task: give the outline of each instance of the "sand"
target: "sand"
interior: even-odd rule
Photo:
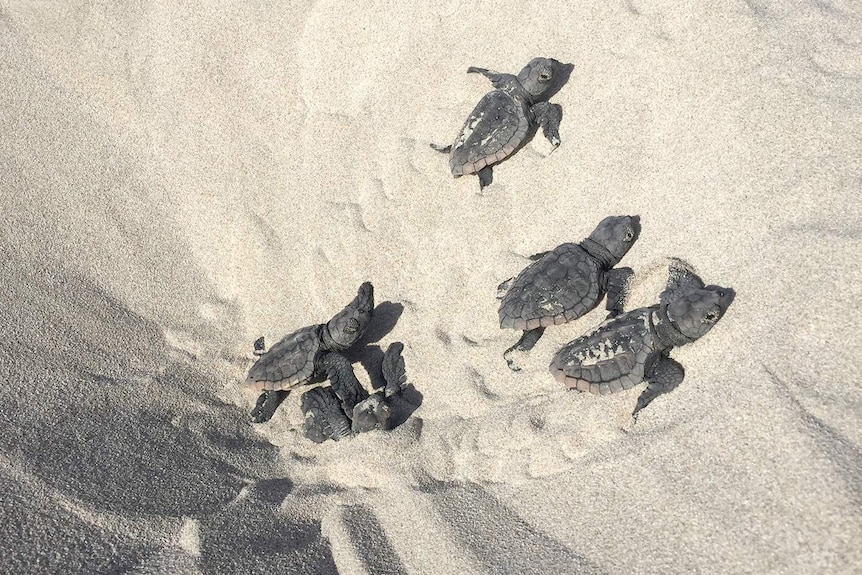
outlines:
[[[321,1],[284,3],[66,3],[4,2],[0,7],[0,395],[1,571],[5,573],[504,573],[858,573],[862,568],[862,365],[859,189],[862,182],[861,8],[853,2],[617,2],[347,3]],[[637,271],[630,307],[654,303],[669,256],[691,261],[706,282],[732,286],[738,294],[726,317],[702,340],[672,352],[687,370],[683,385],[652,403],[634,424],[630,416],[640,388],[606,398],[566,392],[546,371],[554,351],[602,321],[602,310],[548,331],[517,374],[500,357],[518,334],[498,328],[495,287],[527,265],[527,256],[585,236],[609,214],[640,214],[644,232],[624,261]],[[382,312],[373,337],[351,356],[365,385],[389,342],[404,341],[408,374],[422,404],[396,429],[318,445],[303,438],[298,393],[288,398],[270,423],[253,427],[247,415],[256,397],[240,387],[259,334],[272,343],[296,328],[326,320],[350,300],[363,280],[373,281]],[[480,193],[476,177],[453,178],[428,142],[448,143],[489,85],[468,66],[515,72],[539,54],[575,65],[570,80],[553,99],[563,107],[562,144],[555,152],[540,135],[494,170],[494,183]]]

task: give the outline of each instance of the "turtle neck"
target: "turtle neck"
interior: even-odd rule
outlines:
[[[579,245],[592,257],[597,260],[604,269],[610,269],[620,261],[619,258],[615,257],[612,253],[603,246],[589,238],[585,238]]]
[[[349,346],[344,346],[335,341],[331,335],[327,324],[320,324],[319,333],[323,348],[330,351],[345,351]]]
[[[660,344],[666,348],[681,346],[695,341],[681,332],[667,315],[666,306],[661,306],[650,313],[650,324],[655,335]]]

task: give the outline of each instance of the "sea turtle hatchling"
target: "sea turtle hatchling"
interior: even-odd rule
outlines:
[[[375,429],[388,430],[391,410],[387,400],[403,391],[407,383],[404,360],[401,354],[404,345],[399,342],[393,342],[383,356],[382,370],[386,388],[369,395],[355,379],[347,384],[353,387],[351,398],[362,399],[354,406],[340,401],[332,389],[328,387],[316,387],[303,394],[301,401],[301,410],[305,417],[305,436],[316,443],[321,443],[328,439],[338,440]]]
[[[590,236],[579,243],[565,243],[551,250],[531,257],[534,261],[517,276],[501,283],[498,289],[500,327],[524,330],[518,342],[503,353],[509,367],[515,371],[520,370],[515,355],[532,349],[543,333],[546,326],[566,323],[584,315],[596,307],[607,292],[607,309],[611,317],[622,313],[626,286],[633,273],[630,268],[614,268],[634,244],[640,233],[640,216],[610,216],[602,220]]]
[[[326,323],[304,327],[285,336],[268,351],[264,352],[262,338],[255,342],[256,354],[260,356],[250,369],[246,381],[247,387],[262,391],[251,414],[253,421],[257,423],[268,421],[292,388],[328,378],[333,390],[343,404],[354,406],[363,399],[357,396],[357,389],[362,389],[357,380],[350,361],[341,352],[348,349],[360,339],[370,322],[374,306],[373,285],[366,281],[360,287],[356,296],[345,308]]]
[[[559,127],[563,112],[559,105],[549,103],[547,99],[560,84],[559,80],[570,72],[573,67],[548,58],[535,58],[516,75],[500,73],[477,67],[469,67],[467,73],[480,73],[490,80],[495,89],[484,96],[469,116],[452,145],[448,146],[431,145],[435,150],[449,154],[449,164],[454,177],[471,174],[478,174],[481,189],[492,182],[492,165],[501,161],[514,153],[524,142],[532,128],[541,125],[545,136],[555,148],[560,144]]]
[[[674,389],[684,380],[683,366],[668,356],[673,347],[691,343],[706,334],[725,314],[735,295],[734,290],[714,285],[706,286],[693,271],[677,263],[672,266],[667,288],[660,296],[660,304],[633,310],[607,321],[591,332],[569,343],[557,352],[550,365],[550,371],[558,381],[572,389],[604,395],[630,389],[645,380],[649,383],[639,397],[633,412],[634,417],[655,398]]]

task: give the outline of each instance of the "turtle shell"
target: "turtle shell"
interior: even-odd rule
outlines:
[[[319,325],[303,328],[287,335],[278,342],[256,361],[249,371],[246,382],[249,387],[258,390],[286,390],[309,381],[314,373],[315,356],[320,349]]]
[[[653,308],[642,308],[627,313],[606,322],[591,332],[569,343],[557,352],[550,365],[550,371],[559,382],[573,389],[604,395],[629,389],[642,382],[651,361],[656,357],[657,345],[650,326],[650,318]]]
[[[596,260],[577,244],[567,243],[559,246],[525,268],[516,278],[502,300],[499,309],[500,327],[526,330],[565,323],[582,316],[594,308],[603,296],[604,272]]]
[[[454,176],[473,174],[485,167],[500,161],[512,154],[524,140],[530,125],[526,105],[517,101],[508,93],[502,90],[495,90],[485,95],[480,101],[469,116],[452,146],[450,154],[450,168]]]

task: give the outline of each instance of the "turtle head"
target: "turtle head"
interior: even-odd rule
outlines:
[[[352,425],[352,429],[354,433],[360,433],[378,429],[384,430],[388,429],[388,424],[391,413],[391,409],[379,393],[375,393],[356,405],[353,410]]]
[[[641,229],[639,216],[609,216],[602,220],[594,231],[590,234],[589,239],[606,249],[616,260],[613,264],[618,263],[627,253],[638,238]]]
[[[563,67],[561,63],[556,60],[547,58],[534,58],[520,72],[517,77],[519,82],[528,93],[534,98],[538,98],[550,90],[552,86],[558,85],[557,77]]]
[[[668,317],[677,330],[690,339],[695,340],[707,333],[723,316],[735,297],[734,289],[711,285],[706,287],[688,289],[675,295],[667,304],[666,311]]]
[[[373,285],[369,282],[365,282],[361,285],[355,298],[340,312],[326,324],[325,335],[335,349],[345,349],[351,346],[362,337],[371,320],[374,303]]]

